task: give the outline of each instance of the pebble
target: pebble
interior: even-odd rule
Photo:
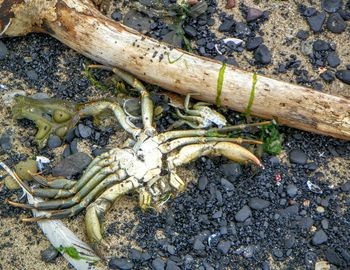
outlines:
[[[341,8],[342,4],[342,0],[323,0],[322,3],[322,8],[327,12],[331,13],[335,12]]]
[[[111,15],[111,17],[113,20],[120,21],[122,20],[122,14],[118,11],[114,11]]]
[[[153,270],[164,270],[165,268],[165,263],[162,259],[158,257],[159,258],[154,259],[152,262],[152,266]]]
[[[37,173],[38,172],[37,163],[36,161],[31,159],[27,159],[26,161],[22,161],[15,165],[14,167],[15,171],[19,177],[23,180],[32,180],[32,178],[30,174],[27,172],[29,171],[33,174]]]
[[[52,172],[53,176],[61,176],[70,178],[72,176],[82,172],[90,163],[92,158],[88,155],[84,153],[80,152],[73,154],[64,159],[52,169]]]
[[[5,44],[1,41],[0,42],[0,60],[6,59],[5,58],[7,55],[8,54],[8,50]]]
[[[270,270],[271,269],[269,263],[265,261],[263,262],[262,262],[261,266],[261,270]]]
[[[0,147],[4,150],[10,150],[12,146],[11,141],[11,137],[9,133],[10,132],[6,132],[2,134],[0,138]]]
[[[108,265],[110,269],[114,269],[127,270],[133,269],[134,265],[134,263],[130,260],[126,258],[113,258],[109,261]]]
[[[328,262],[334,265],[339,266],[344,266],[345,264],[344,260],[340,257],[334,249],[328,248],[325,252],[325,256]]]
[[[286,189],[288,195],[291,197],[295,197],[296,196],[298,192],[298,188],[293,184],[289,184],[287,187],[287,191]]]
[[[338,79],[343,82],[350,85],[350,70],[338,70],[335,74]]]
[[[304,30],[299,30],[296,36],[301,40],[306,40],[309,36],[309,32]]]
[[[48,140],[48,147],[51,149],[57,148],[57,147],[61,146],[62,142],[60,138],[56,135],[50,135],[49,139]]]
[[[79,151],[78,148],[78,140],[76,137],[70,144],[70,146],[69,144],[71,154],[74,154],[78,152]]]
[[[249,51],[255,50],[257,48],[262,44],[263,40],[263,38],[261,37],[252,37],[254,38],[249,38],[246,43],[246,49]]]
[[[268,48],[263,44],[262,44],[255,50],[254,54],[254,58],[258,64],[266,65],[270,63],[271,63],[271,59],[272,57],[270,52]]]
[[[244,207],[238,211],[235,216],[235,220],[239,222],[243,222],[248,218],[250,217],[252,213],[250,208],[248,207],[250,206],[244,205],[246,206],[242,206]]]
[[[235,188],[233,184],[229,181],[224,178],[221,178],[220,183],[221,181],[221,184],[224,188],[226,191],[233,191]]]
[[[183,39],[176,31],[170,31],[162,37],[162,41],[166,43],[170,44],[176,47],[182,47]]]
[[[230,177],[236,177],[236,178],[241,176],[242,174],[242,169],[240,164],[236,163],[227,163],[229,164],[225,164],[221,165],[221,168],[225,176]]]
[[[59,254],[59,253],[55,247],[51,246],[41,252],[41,257],[42,261],[47,262],[52,262],[56,259]]]
[[[339,34],[343,32],[345,32],[344,31],[346,27],[346,23],[339,13],[334,13],[329,16],[329,17],[326,24],[327,29],[333,33]]]
[[[201,240],[202,239],[197,238],[194,242],[193,248],[198,251],[203,251],[205,248],[205,246]]]
[[[312,241],[313,245],[319,245],[324,243],[327,242],[328,238],[325,232],[323,231],[325,230],[318,230],[314,235],[312,238]]]
[[[350,181],[348,181],[341,186],[341,190],[344,192],[349,192],[350,190]]]
[[[283,251],[281,249],[277,248],[276,247],[273,251],[273,255],[277,258],[279,259],[283,257]]]
[[[293,150],[289,152],[289,159],[291,163],[302,165],[305,165],[307,162],[308,157],[307,156],[302,150],[298,149],[293,149]]]
[[[217,247],[218,250],[224,255],[228,254],[229,251],[231,247],[231,241],[220,241]]]
[[[251,198],[249,201],[249,207],[255,210],[261,210],[267,208],[270,204],[270,202],[266,200],[259,198]]]
[[[296,239],[294,234],[287,234],[284,240],[284,247],[287,249],[289,249],[293,247],[295,243],[295,241]]]
[[[247,24],[246,24],[242,22],[238,22],[237,24],[236,22],[235,31],[235,36],[241,38],[247,37],[251,35],[251,31]]]
[[[249,8],[247,12],[246,20],[247,22],[251,22],[256,20],[262,16],[263,15],[263,11],[260,10],[256,8]]]
[[[325,208],[322,206],[317,206],[316,209],[317,212],[320,213],[324,213],[325,212]]]
[[[319,14],[309,17],[307,17],[307,21],[311,30],[314,32],[321,32],[323,24],[324,24],[326,17],[326,13],[324,12],[320,13],[317,13]]]
[[[187,35],[191,38],[193,38],[197,36],[197,32],[195,28],[192,26],[188,25],[184,27],[184,30],[186,34]]]
[[[309,231],[314,223],[314,220],[310,217],[306,217],[302,218],[299,222],[299,225],[300,229],[304,230]]]
[[[86,138],[90,137],[92,133],[92,129],[89,127],[85,125],[81,124],[78,125],[78,130],[80,135],[82,138]]]
[[[167,261],[166,270],[180,270],[182,269],[178,266],[177,265],[174,261],[170,260]]]
[[[314,41],[313,46],[313,50],[316,51],[326,51],[330,49],[330,44],[327,42],[323,40],[317,39],[319,40]]]
[[[335,80],[335,76],[332,71],[328,70],[326,71],[322,73],[321,73],[320,77],[326,82],[329,83]]]
[[[231,31],[234,25],[234,21],[231,19],[225,19],[219,27],[218,30],[220,32],[227,32]]]
[[[67,147],[66,145],[62,154],[62,157],[65,158],[71,155],[72,154],[70,148],[70,147],[68,144]]]
[[[198,189],[204,191],[207,186],[208,182],[208,178],[205,176],[203,175],[199,178],[198,183]]]
[[[11,176],[7,175],[4,180],[4,183],[6,187],[10,190],[15,190],[20,188],[19,184],[14,180]]]
[[[123,24],[136,30],[139,32],[144,34],[150,31],[151,29],[151,21],[149,17],[138,12],[133,10],[131,10],[124,16],[123,20]]]
[[[327,230],[329,227],[329,223],[328,219],[322,219],[321,224],[322,228],[325,230]]]
[[[25,72],[28,78],[29,79],[33,81],[39,80],[38,79],[38,75],[34,70],[29,68],[29,70],[28,68]]]
[[[336,52],[330,52],[327,56],[327,61],[329,66],[333,68],[337,67],[341,62],[339,57]]]

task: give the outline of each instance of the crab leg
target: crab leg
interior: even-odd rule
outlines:
[[[135,177],[131,177],[121,183],[116,184],[112,186],[102,193],[87,209],[85,217],[85,222],[87,231],[87,235],[90,241],[91,242],[96,244],[101,243],[108,245],[103,239],[102,234],[101,227],[102,221],[107,210],[110,208],[117,198],[139,187],[140,184]]]
[[[60,178],[52,180],[53,181],[48,181],[43,177],[37,174],[33,174],[29,171],[28,171],[31,176],[36,182],[42,186],[55,189],[69,189],[73,187],[76,183],[77,182],[72,180]]]
[[[251,127],[258,127],[264,125],[268,125],[272,123],[271,121],[265,121],[263,122],[237,125],[222,127],[224,128],[214,128],[206,130],[181,130],[169,131],[159,135],[157,137],[160,143],[163,143],[169,140],[179,138],[186,137],[199,136],[197,137],[203,136],[207,137],[212,136],[213,133],[227,133],[236,130],[243,129]]]
[[[80,212],[89,205],[92,201],[101,191],[107,187],[117,183],[118,182],[122,180],[124,180],[118,174],[114,174],[107,177],[99,184],[86,196],[77,204],[75,206],[62,210],[46,211],[43,215],[36,217],[31,218],[27,218],[21,219],[26,222],[38,221],[48,219],[59,219],[74,216]],[[60,207],[59,202],[60,201],[57,201],[58,205],[55,206]],[[17,206],[19,205],[14,205]]]
[[[257,140],[238,138],[233,138],[203,137],[186,137],[184,138],[180,138],[160,145],[159,148],[160,149],[162,153],[168,153],[179,147],[186,145],[197,143],[219,142],[228,142],[240,144],[244,143],[251,144],[262,144],[262,142]]]

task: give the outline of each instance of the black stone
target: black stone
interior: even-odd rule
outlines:
[[[257,63],[259,64],[266,65],[270,63],[271,63],[271,54],[268,48],[263,44],[262,44],[255,50],[254,55],[254,57]]]
[[[323,0],[322,3],[322,8],[326,11],[330,13],[331,13],[335,12],[341,8],[342,4],[342,0]]]
[[[329,66],[333,68],[338,67],[336,66],[340,65],[340,59],[336,52],[330,52],[327,57],[327,61]]]
[[[4,58],[7,56],[8,52],[8,50],[4,43],[1,41],[0,42],[0,60],[6,59]]]
[[[80,152],[72,155],[64,159],[57,165],[52,169],[52,175],[55,176],[61,176],[70,178],[71,177],[76,174],[80,173],[89,165],[91,161],[91,157],[84,153]]]
[[[82,124],[79,124],[78,126],[78,130],[80,135],[82,138],[86,138],[90,137],[92,133],[92,129],[89,127]]]
[[[329,17],[326,24],[327,29],[333,33],[339,34],[343,32],[344,31],[346,27],[346,23],[342,17],[339,13],[334,13],[329,16]]]
[[[167,261],[166,270],[180,270],[182,269],[178,266],[177,265],[174,261],[170,260]]]
[[[238,177],[242,175],[242,169],[240,164],[236,163],[227,163],[229,164],[225,164],[221,165],[221,168],[225,176],[230,177]]]
[[[205,190],[206,187],[208,183],[208,178],[206,176],[202,175],[198,180],[198,189],[201,190]]]
[[[270,202],[266,200],[259,198],[251,198],[249,201],[249,207],[255,210],[261,210],[267,208],[270,204]]]
[[[325,11],[314,16],[308,17],[307,20],[308,23],[310,28],[313,32],[321,32],[323,24],[324,24],[326,18],[326,14]]]
[[[25,71],[25,72],[27,76],[28,79],[34,81],[38,80],[38,74],[32,69],[30,68]]]
[[[296,196],[298,192],[298,188],[293,184],[289,184],[287,187],[286,191],[287,191],[288,196],[293,197],[295,197]]]
[[[251,212],[251,208],[250,210],[249,206],[246,205],[244,206],[237,212],[235,216],[235,220],[239,222],[243,222],[248,218],[250,217],[252,213]]]
[[[319,245],[324,243],[327,242],[328,238],[325,232],[323,231],[325,230],[320,230],[318,231],[314,234],[314,235],[312,239],[312,244],[315,245]]]
[[[335,80],[335,76],[332,71],[328,70],[326,71],[322,73],[321,73],[320,77],[326,82],[329,83]]]
[[[293,149],[293,150],[289,152],[289,159],[291,163],[293,163],[301,165],[305,165],[307,162],[308,157],[307,156],[304,152],[299,149]]]
[[[42,261],[47,262],[52,262],[58,257],[59,253],[55,247],[51,246],[50,247],[46,249],[41,252],[41,257]]]
[[[49,139],[48,140],[48,147],[52,149],[57,148],[57,147],[61,146],[62,142],[60,138],[58,136],[54,135],[50,135]]]
[[[110,269],[114,269],[127,270],[133,269],[134,265],[134,263],[126,258],[113,258],[109,261],[108,265]]]
[[[177,47],[181,48],[183,44],[183,39],[181,35],[179,35],[177,31],[170,31],[162,37],[162,41],[169,44],[174,45],[176,47]]]
[[[338,70],[335,75],[336,75],[337,78],[341,81],[345,83],[350,85],[350,70]]]
[[[314,220],[310,217],[306,217],[302,218],[299,222],[299,225],[300,229],[304,230],[309,231],[311,227],[314,223]]]
[[[301,40],[306,40],[309,36],[309,32],[304,30],[299,30],[296,36]]]
[[[293,247],[295,243],[295,241],[296,239],[294,234],[290,233],[288,234],[287,234],[284,240],[284,247],[287,249],[289,249]]]
[[[225,19],[221,25],[219,27],[218,31],[221,32],[228,32],[232,30],[235,23],[234,22],[232,19]]]
[[[275,248],[273,251],[274,258],[275,256],[278,260],[279,259],[283,257],[283,251],[281,249]]]
[[[312,7],[305,7],[303,11],[302,10],[302,15],[306,17],[310,17],[316,15],[317,13],[317,12],[316,8]]]
[[[338,12],[344,20],[345,21],[350,21],[350,10],[339,10]]]
[[[261,37],[252,37],[254,38],[250,38],[247,40],[246,47],[247,50],[250,51],[254,50],[262,44],[263,40],[263,38]]]
[[[197,36],[197,33],[196,29],[192,26],[188,25],[184,27],[184,32],[187,33],[185,34],[191,38],[193,38]]]
[[[122,14],[118,11],[114,11],[111,15],[112,19],[117,21],[121,21],[122,19]]]
[[[349,192],[350,190],[350,181],[348,181],[341,186],[341,190],[344,192]]]
[[[242,38],[247,37],[251,35],[251,31],[247,24],[246,24],[242,22],[238,22],[235,27],[235,35],[240,38]]]
[[[205,246],[201,240],[202,239],[197,238],[194,242],[193,248],[198,251],[203,251],[205,248]]]
[[[316,51],[326,51],[330,49],[330,44],[328,42],[321,40],[316,40],[315,42],[314,40],[313,46],[313,50]]]
[[[228,254],[229,251],[231,247],[231,241],[220,241],[217,247],[218,250],[224,255]]]
[[[124,16],[123,23],[123,24],[136,30],[142,33],[146,33],[150,31],[151,30],[150,25],[151,27],[151,19],[147,16],[133,10],[131,10]]]
[[[226,191],[233,191],[235,188],[233,184],[231,182],[224,178],[221,178],[220,183],[221,181],[221,184],[224,188]]]
[[[345,266],[345,262],[337,253],[334,249],[328,248],[325,252],[325,256],[328,262],[337,266]]]
[[[6,132],[2,134],[0,138],[0,147],[4,150],[10,150],[12,146],[11,141],[11,137],[9,133],[10,132]]]

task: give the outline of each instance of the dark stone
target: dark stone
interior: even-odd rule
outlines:
[[[324,243],[327,242],[328,238],[325,232],[323,231],[325,230],[318,230],[314,235],[312,239],[313,246],[314,245],[319,245]]]
[[[57,147],[61,146],[62,142],[60,138],[58,136],[54,135],[50,135],[49,139],[48,140],[48,147],[52,149],[57,148]]]
[[[303,11],[302,10],[302,15],[306,17],[310,17],[316,15],[317,13],[317,12],[316,8],[312,7],[305,7]]]
[[[10,136],[9,132],[6,132],[2,134],[0,138],[0,147],[4,150],[10,150],[12,146],[11,140],[11,136]]]
[[[345,21],[350,21],[350,10],[339,10],[338,12],[344,20]]]
[[[199,178],[198,183],[198,189],[201,190],[205,190],[206,187],[208,183],[208,178],[205,176],[203,175]]]
[[[221,165],[221,169],[223,172],[225,176],[230,177],[234,177],[236,178],[241,176],[242,174],[242,169],[240,164],[236,163],[229,163]]]
[[[261,37],[252,37],[254,38],[250,38],[247,40],[246,47],[247,50],[250,51],[254,50],[262,44],[263,40],[263,38]]]
[[[151,21],[149,17],[138,12],[133,10],[131,10],[124,16],[123,23],[123,24],[136,30],[144,34],[150,31],[151,29],[150,27],[152,22]]]
[[[70,146],[70,150],[72,154],[74,154],[78,152],[78,139],[74,139],[71,143]]]
[[[294,234],[290,234],[286,235],[286,236],[284,240],[284,247],[287,249],[289,249],[293,247],[295,243],[295,241],[296,239]]]
[[[310,28],[313,32],[321,32],[323,24],[324,24],[326,18],[326,14],[325,11],[314,16],[308,17],[307,20],[308,23]]]
[[[309,32],[304,30],[299,30],[296,36],[301,40],[306,40],[309,36]]]
[[[293,184],[289,184],[287,187],[286,192],[287,190],[287,194],[291,197],[295,197],[296,196],[298,192],[298,188]]]
[[[110,269],[114,269],[127,270],[133,269],[134,265],[134,263],[126,258],[113,258],[109,261],[108,265]]]
[[[239,66],[236,60],[232,55],[231,57],[227,58],[225,62],[226,62],[226,64],[232,65],[238,67]]]
[[[293,150],[289,152],[289,158],[291,163],[302,165],[305,165],[307,162],[308,157],[307,156],[304,152],[299,149],[293,149]]]
[[[0,60],[6,59],[4,58],[7,56],[8,52],[8,50],[4,43],[1,41],[0,42]]]
[[[326,72],[321,73],[320,77],[326,82],[329,83],[335,80],[335,76],[332,71],[328,70],[324,71]]]
[[[333,33],[339,34],[343,32],[344,31],[346,27],[346,23],[339,13],[334,13],[329,16],[329,17],[326,24],[328,30],[332,32]]]
[[[174,261],[170,260],[167,261],[166,270],[180,270],[182,269],[178,266],[177,265]]]
[[[338,67],[336,66],[340,65],[340,59],[336,52],[330,52],[327,56],[327,61],[329,66],[333,68]]]
[[[262,262],[261,266],[261,270],[270,270],[271,269],[269,263],[265,261],[263,262]]]
[[[89,127],[82,124],[79,124],[78,126],[78,130],[80,135],[82,138],[86,138],[90,137],[92,133],[92,129]]]
[[[322,3],[322,8],[327,12],[331,13],[335,12],[341,8],[342,4],[342,0],[323,0]]]
[[[350,181],[348,181],[341,186],[341,190],[344,192],[349,192],[350,190]]]
[[[274,250],[273,248],[273,252],[274,258],[275,256],[278,260],[279,259],[283,257],[283,251],[281,249],[275,248]]]
[[[47,262],[52,262],[58,257],[59,253],[55,247],[51,246],[50,247],[46,249],[41,252],[41,257],[42,261]]]
[[[173,45],[173,46],[181,48],[183,43],[183,38],[175,31],[170,31],[162,37],[162,41],[169,44]]]
[[[302,218],[299,222],[299,225],[300,229],[308,231],[310,230],[312,225],[314,224],[314,220],[310,217],[306,217]]]
[[[321,224],[322,228],[325,230],[327,230],[329,227],[329,223],[328,219],[322,219]]]
[[[228,254],[229,250],[231,246],[231,241],[220,241],[217,247],[218,250],[224,255]]]
[[[246,24],[242,22],[237,22],[239,23],[236,23],[235,29],[235,33],[237,37],[242,38],[249,36],[251,33],[251,31],[247,24]]]
[[[72,176],[82,172],[90,163],[91,161],[91,157],[84,153],[80,152],[72,155],[64,159],[57,165],[52,169],[52,175],[55,176],[61,176],[70,178]]]
[[[162,259],[158,257],[159,258],[154,259],[152,262],[152,269],[155,270],[164,270],[165,268],[165,263]]]
[[[109,151],[111,149],[103,148],[98,148],[96,149],[95,149],[92,151],[92,155],[95,157],[100,155],[104,153]]]
[[[336,253],[336,251],[330,248],[328,248],[325,252],[325,256],[328,262],[337,266],[343,266],[345,265],[345,261]]]
[[[227,32],[231,31],[234,25],[234,21],[231,19],[225,19],[221,25],[219,27],[218,31],[221,32]]]
[[[221,178],[220,183],[221,181],[221,184],[224,188],[226,191],[233,191],[235,188],[233,184],[229,181],[224,178]]]
[[[198,251],[203,251],[205,248],[205,246],[201,240],[202,239],[197,238],[194,242],[193,248]]]
[[[25,72],[29,80],[35,81],[38,80],[38,75],[34,70],[29,68],[29,70],[28,68]]]
[[[258,64],[267,65],[267,64],[271,63],[271,59],[272,57],[270,52],[268,48],[263,44],[261,44],[255,51],[254,53],[254,57],[256,61]]]
[[[193,38],[197,36],[197,32],[195,28],[192,26],[188,25],[184,27],[184,30],[186,34],[187,35],[191,38]]]
[[[249,207],[255,210],[261,210],[267,208],[270,204],[270,202],[266,200],[259,198],[251,198],[249,201]]]
[[[132,259],[134,261],[140,261],[141,259],[142,254],[140,250],[133,248],[130,251],[130,257],[129,255],[130,259]]]
[[[314,41],[313,46],[313,50],[316,51],[326,51],[330,49],[330,44],[328,42],[321,40],[317,39],[319,40]]]
[[[290,206],[284,209],[279,210],[278,213],[283,217],[287,217],[285,218],[296,216],[298,213],[299,209],[299,205],[297,204]]]
[[[117,21],[121,21],[122,20],[122,16],[121,12],[117,11],[114,11],[111,15],[112,19]]]
[[[247,12],[246,20],[247,22],[251,22],[256,20],[262,16],[263,15],[263,11],[260,10],[255,8],[249,8]]]
[[[337,78],[341,81],[345,83],[350,85],[350,70],[338,70],[335,75],[336,75]]]
[[[243,222],[248,218],[250,217],[252,213],[251,212],[251,208],[250,210],[249,206],[245,205],[242,209],[237,212],[235,216],[235,220],[239,222]]]
[[[72,128],[74,129],[71,129],[67,132],[65,140],[70,143],[71,142],[72,142],[75,137],[75,129],[77,128]]]

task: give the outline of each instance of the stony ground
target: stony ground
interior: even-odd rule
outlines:
[[[327,269],[350,269],[350,263],[350,143],[282,127],[279,129],[284,136],[283,151],[278,155],[263,154],[264,170],[234,164],[223,158],[203,158],[181,170],[181,176],[189,182],[187,191],[179,197],[170,200],[161,212],[150,211],[143,213],[137,207],[137,198],[130,196],[117,203],[109,213],[105,224],[106,238],[112,243],[112,249],[104,251],[110,268],[117,269],[314,269],[316,263],[327,261]],[[329,1],[322,7],[318,1],[238,1],[233,9],[225,9],[225,3],[209,0],[205,15],[186,19],[183,28],[194,52],[288,81],[304,84],[324,92],[350,97],[350,91],[347,68],[350,63],[349,47],[350,37],[349,30],[350,4],[345,1]],[[0,40],[0,125],[0,159],[12,167],[21,160],[41,155],[51,158],[53,168],[63,158],[79,151],[94,156],[100,150],[119,144],[128,137],[114,122],[108,126],[95,126],[90,119],[84,120],[71,137],[56,147],[54,143],[38,152],[32,139],[36,128],[27,120],[16,121],[11,118],[11,96],[15,94],[28,94],[44,93],[49,96],[79,102],[111,95],[98,89],[90,83],[83,71],[88,60],[48,36],[33,34],[26,37]],[[14,208],[5,203],[5,199],[22,195],[19,191],[10,191],[4,185],[4,173],[0,171],[0,269],[71,269],[62,256],[49,263],[43,261],[40,253],[50,246],[36,224],[23,224],[19,218],[29,216],[29,212]],[[168,26],[171,18],[149,18],[150,10],[146,8],[143,13],[135,13],[134,2],[121,4],[117,2],[108,9],[108,15],[152,36],[182,46],[184,41]],[[84,240],[83,215],[63,221]],[[245,45],[224,44],[223,37],[236,37],[245,41]],[[167,126],[173,117],[167,114],[157,122],[160,128]],[[154,2],[142,0],[142,6],[154,8]],[[225,112],[231,121],[236,121],[232,111]],[[96,78],[102,79],[109,75],[101,71]],[[251,16],[254,20],[247,22],[247,13]],[[215,45],[224,54],[219,56]],[[322,12],[336,9],[336,13]]]

